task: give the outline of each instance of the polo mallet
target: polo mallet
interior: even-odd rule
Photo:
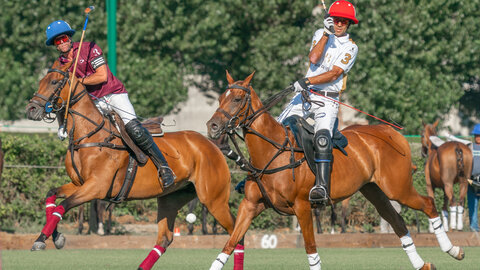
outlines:
[[[83,29],[82,34],[77,53],[74,64],[72,80],[70,84],[70,88],[69,88],[67,101],[64,118],[65,124],[68,117],[68,112],[70,99],[71,95],[72,87],[74,83],[75,76],[77,64],[84,36],[88,22],[88,20],[90,12],[94,10],[94,6],[90,6],[85,9],[85,11],[86,17]]]

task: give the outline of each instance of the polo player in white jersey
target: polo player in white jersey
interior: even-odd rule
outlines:
[[[314,139],[316,173],[315,186],[310,190],[309,198],[312,203],[325,204],[329,201],[329,194],[332,151],[332,144],[331,139],[338,112],[339,104],[331,99],[338,100],[340,94],[346,87],[347,74],[352,67],[356,59],[358,48],[346,32],[351,24],[358,24],[354,5],[347,1],[339,0],[332,4],[324,21],[324,27],[316,31],[313,37],[309,55],[310,66],[305,77],[293,83],[293,87],[296,94],[284,111],[279,115],[278,122],[284,122],[289,116],[296,115],[304,118],[313,117],[315,123],[314,128],[315,132]],[[310,106],[304,106],[301,91],[310,90],[307,94],[312,102]]]

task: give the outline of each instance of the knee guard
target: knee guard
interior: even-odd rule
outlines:
[[[125,128],[128,134],[135,143],[136,143],[138,147],[144,151],[145,151],[151,147],[154,143],[152,138],[148,131],[141,124],[138,120],[139,119],[132,119],[132,120],[128,122],[125,126]]]
[[[332,159],[332,141],[330,133],[330,131],[326,129],[322,129],[322,130],[317,131],[314,136],[314,148],[315,152],[314,156],[315,162],[326,162],[330,163]]]

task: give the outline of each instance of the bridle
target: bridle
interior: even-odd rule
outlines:
[[[300,160],[295,160],[294,154],[297,152],[303,152],[303,149],[294,146],[293,142],[289,139],[287,127],[283,126],[285,133],[285,139],[283,143],[279,143],[254,130],[251,126],[256,119],[262,114],[266,112],[283,98],[291,92],[291,88],[289,87],[269,98],[260,109],[255,112],[252,105],[251,92],[251,86],[249,85],[246,87],[236,84],[232,84],[227,87],[227,91],[231,89],[238,89],[243,90],[245,94],[238,109],[232,115],[219,107],[216,111],[222,113],[228,120],[224,127],[220,131],[222,134],[226,132],[234,145],[238,156],[240,157],[237,163],[241,168],[249,173],[248,179],[256,182],[265,200],[266,204],[278,213],[282,215],[287,215],[276,208],[270,199],[261,181],[260,180],[264,174],[273,174],[288,169],[292,169],[292,177],[295,182],[295,176],[294,169],[302,164],[306,160],[304,156]],[[252,163],[247,160],[240,149],[235,137],[237,136],[243,140],[245,140],[241,135],[236,132],[238,128],[244,129],[244,135],[249,133],[257,136],[268,142],[278,150],[262,169],[254,167]],[[290,164],[271,169],[267,169],[276,158],[285,151],[291,152]]]
[[[228,120],[227,124],[223,128],[221,132],[224,133],[233,134],[236,129],[246,127],[251,125],[251,122],[247,122],[248,120],[248,112],[253,111],[251,101],[251,91],[250,86],[246,87],[236,84],[232,84],[228,86],[227,91],[231,89],[240,89],[246,92],[246,94],[242,100],[241,104],[233,115],[230,114],[221,108],[217,108],[216,112],[217,111],[223,114]],[[243,120],[240,121],[240,117],[243,117]],[[247,108],[243,108],[247,105]],[[237,125],[235,123],[238,121]]]
[[[57,112],[61,111],[65,105],[65,101],[61,98],[60,93],[63,88],[64,88],[66,83],[69,82],[69,73],[58,69],[49,69],[47,73],[57,72],[64,76],[62,79],[56,83],[57,85],[52,94],[48,97],[38,93],[39,92],[34,93],[34,97],[37,97],[46,102],[42,105],[39,101],[32,98],[29,102],[39,105],[40,107],[44,107],[45,114],[43,118],[46,122],[54,122],[57,116]]]

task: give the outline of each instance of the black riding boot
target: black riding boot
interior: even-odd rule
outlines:
[[[140,122],[136,118],[126,123],[125,128],[128,134],[138,147],[150,157],[156,166],[163,182],[164,189],[174,183],[175,177],[165,158],[162,153],[158,147],[154,142],[152,137],[148,130],[142,126]]]
[[[332,146],[330,133],[327,129],[323,129],[316,132],[314,138],[314,147],[315,151],[314,155],[316,168],[315,175],[315,185],[310,191],[309,195],[309,199],[311,203],[320,204],[326,205],[329,200],[330,182],[330,178],[332,155]]]

